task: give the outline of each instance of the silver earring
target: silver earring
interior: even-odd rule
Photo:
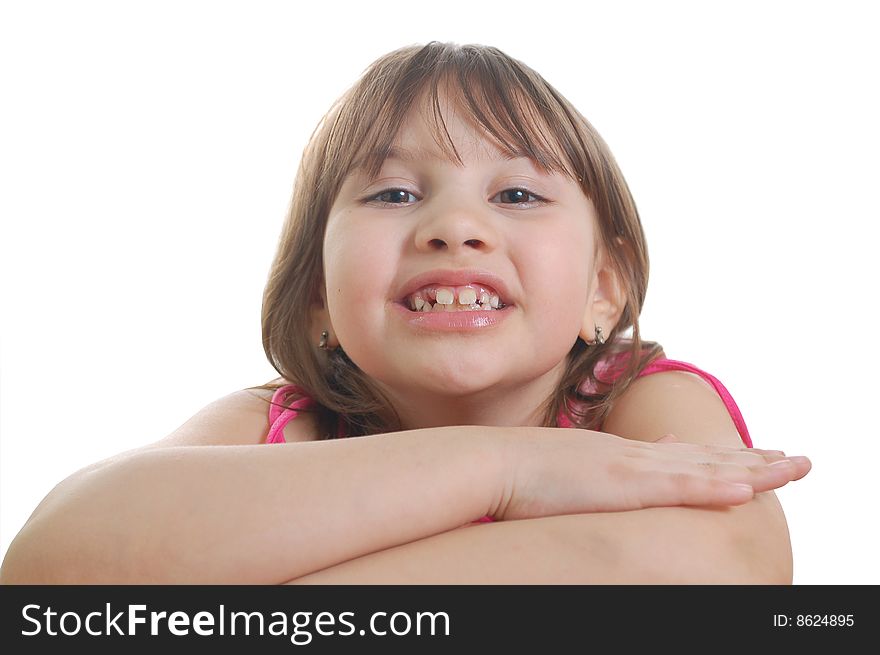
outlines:
[[[603,331],[601,327],[597,325],[595,328],[595,344],[601,345],[605,343],[605,339],[603,335]]]
[[[328,340],[329,334],[327,330],[323,330],[321,334],[321,338],[317,347],[322,350],[329,350],[328,344]]]

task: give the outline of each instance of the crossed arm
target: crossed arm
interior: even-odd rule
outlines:
[[[779,505],[772,492],[763,492],[747,505],[731,508],[651,508],[627,512],[561,516],[469,526],[359,558],[294,580],[293,584],[791,584],[790,556],[786,553],[787,531]]]
[[[792,584],[792,558],[787,523],[774,491],[758,493],[751,502],[736,507],[659,507],[631,511],[571,515],[466,526],[434,536],[366,555],[293,580],[296,584]],[[669,432],[683,442],[742,447],[742,441],[729,415],[715,391],[694,374],[672,371],[639,378],[617,403],[602,430],[629,438],[652,441]]]
[[[474,440],[473,430],[417,430],[360,439],[271,447],[259,445],[265,434],[264,406],[246,394],[235,393],[208,406],[161,442],[95,463],[61,481],[40,504],[14,540],[0,568],[0,582],[17,584],[118,583],[387,583],[791,583],[791,553],[785,516],[770,490],[739,506],[672,507],[548,516],[539,512],[501,512],[500,516],[542,517],[474,525],[467,523],[504,503],[497,487],[505,476],[499,439],[505,436],[500,428]],[[680,441],[741,447],[740,437],[717,394],[696,375],[666,371],[639,379],[618,402],[602,429],[624,437],[654,442],[661,434],[674,433]],[[565,489],[579,483],[581,468],[559,448],[544,469],[536,459],[535,479],[549,500],[565,507]],[[316,502],[288,502],[325,491],[329,470],[335,472],[333,491]],[[307,441],[312,429],[308,422],[293,422],[293,441]],[[725,452],[712,454],[702,450],[712,466],[725,466]],[[601,454],[599,462],[585,462],[583,471],[603,472]],[[693,472],[693,459],[670,457]],[[559,472],[559,489],[542,481]],[[578,436],[569,430],[564,436],[570,449]],[[757,480],[767,473],[766,461],[755,470]],[[596,503],[595,507],[640,506]],[[601,453],[588,446],[580,453]]]

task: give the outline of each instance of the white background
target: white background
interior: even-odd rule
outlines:
[[[636,198],[648,238],[653,269],[642,322],[645,337],[663,343],[669,356],[694,363],[721,378],[740,405],[756,445],[812,457],[811,475],[778,491],[790,526],[797,584],[880,583],[876,518],[878,446],[875,402],[878,162],[877,25],[866,2],[644,3],[620,2],[379,2],[362,3],[238,2],[5,2],[0,13],[0,272],[2,285],[0,367],[0,550],[3,554],[36,505],[58,481],[88,463],[160,438],[222,394],[276,377],[261,349],[260,300],[303,146],[323,113],[376,57],[399,46],[436,40],[494,45],[535,68],[590,119],[614,151]]]

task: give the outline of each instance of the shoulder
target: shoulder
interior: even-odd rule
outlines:
[[[687,371],[671,370],[652,373],[636,379],[616,401],[603,426],[603,431],[628,438],[645,441],[655,441],[665,434],[672,433],[681,441],[743,447],[743,442],[728,409],[715,389],[699,375]]]
[[[247,388],[234,391],[213,401],[199,410],[179,427],[162,439],[149,446],[157,447],[208,445],[252,445],[264,443],[269,429],[269,410],[273,390]],[[284,427],[285,441],[290,442],[315,440],[317,432],[316,421],[311,413],[301,412]],[[284,380],[273,380],[271,384],[281,384]]]

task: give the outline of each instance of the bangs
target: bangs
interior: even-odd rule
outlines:
[[[391,152],[401,127],[413,109],[418,109],[432,132],[437,145],[452,163],[464,164],[446,128],[440,100],[462,112],[508,157],[527,157],[542,172],[563,174],[583,185],[586,178],[584,146],[573,123],[575,118],[559,95],[533,71],[491,48],[473,49],[467,46],[458,47],[447,44],[430,44],[423,48],[399,50],[379,60],[347,94],[334,124],[325,162],[334,164],[335,171],[324,171],[340,184],[352,171],[359,170],[371,179],[376,177]]]

